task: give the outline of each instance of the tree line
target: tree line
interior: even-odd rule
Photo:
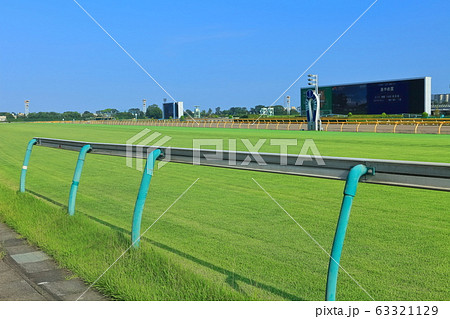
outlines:
[[[258,105],[249,109],[245,107],[232,107],[228,109],[223,110],[222,111],[220,107],[216,107],[214,112],[210,107],[207,111],[203,109],[200,113],[200,117],[227,117],[231,116],[234,117],[247,118],[251,115],[260,115],[261,109],[267,107],[263,105]],[[287,109],[281,105],[276,105],[271,107],[275,108],[274,109],[274,115],[278,116],[283,115],[287,115]],[[299,115],[299,112],[295,109],[291,109],[290,115]],[[185,110],[189,115],[193,116],[194,112],[190,110]],[[194,109],[197,107],[195,105]]]
[[[62,113],[54,112],[32,112],[27,115],[16,115],[6,112],[0,112],[0,116],[6,116],[7,121],[65,121],[92,120],[105,118],[106,119],[160,119],[164,116],[161,108],[156,104],[149,105],[145,113],[140,108],[131,108],[126,111],[120,111],[114,108],[107,108],[102,110],[98,110],[94,113],[87,111],[80,113],[76,111],[67,111]],[[234,117],[247,118],[252,115],[259,115],[262,108],[267,106],[262,105],[258,105],[249,109],[245,107],[233,107],[222,110],[221,107],[216,107],[214,111],[210,108],[207,110],[201,110],[200,117],[205,118]],[[287,111],[282,105],[277,105],[272,107],[274,108],[274,115],[286,115]],[[194,111],[198,106],[194,106],[194,110],[186,109],[184,115],[187,117],[194,117]],[[290,113],[292,115],[298,115],[298,112],[293,108]]]

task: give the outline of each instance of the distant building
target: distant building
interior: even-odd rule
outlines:
[[[439,104],[448,103],[450,102],[450,94],[432,94],[432,99],[433,103]]]
[[[0,122],[6,122],[7,121],[7,117],[5,116],[0,116]]]
[[[201,112],[199,108],[200,107],[196,107],[194,111],[194,118],[200,118],[201,116]]]
[[[170,102],[166,103],[163,103],[163,119],[179,119],[184,113],[183,102]]]
[[[260,110],[260,115],[267,116],[274,116],[274,108],[272,107],[262,107]]]

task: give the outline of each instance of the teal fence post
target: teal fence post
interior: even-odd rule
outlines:
[[[132,229],[131,238],[132,244],[135,248],[139,248],[140,238],[140,234],[142,215],[151,180],[156,159],[161,155],[161,149],[156,149],[149,154],[147,160],[143,174],[139,190],[134,209],[132,225]]]
[[[37,143],[37,140],[33,138],[29,142],[26,151],[21,172],[20,181],[20,186],[19,188],[20,192],[25,192],[26,172],[27,174],[28,165],[32,150],[33,146]]]
[[[331,255],[329,263],[328,273],[327,277],[326,296],[326,301],[335,301],[336,297],[336,290],[339,267],[340,260],[347,227],[350,215],[353,199],[356,193],[358,182],[361,176],[367,174],[368,168],[364,165],[360,164],[353,167],[349,172],[344,190],[344,195],[333,243]]]
[[[87,152],[91,149],[91,145],[84,145],[81,149],[78,158],[77,164],[75,170],[73,179],[69,195],[68,210],[69,216],[73,216],[75,212],[75,205],[77,192],[80,179],[86,155]]]

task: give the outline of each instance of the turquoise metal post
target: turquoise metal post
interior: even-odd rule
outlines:
[[[22,168],[20,179],[20,186],[19,188],[20,192],[25,192],[26,172],[27,174],[28,165],[32,150],[33,146],[37,143],[37,140],[33,138],[33,139],[30,140],[27,147],[25,156]]]
[[[80,179],[86,155],[87,152],[91,149],[91,145],[84,145],[81,149],[79,154],[77,163],[74,174],[69,196],[68,208],[68,212],[70,216],[73,216],[75,212],[75,205],[77,192]]]
[[[368,171],[368,168],[364,165],[360,164],[353,167],[349,172],[344,190],[344,196],[339,217],[332,248],[331,257],[329,263],[328,273],[327,277],[326,296],[326,301],[335,301],[336,295],[336,290],[339,267],[339,264],[343,247],[346,231],[350,215],[353,199],[356,193],[358,182],[361,176],[365,175]]]
[[[135,248],[139,248],[140,238],[140,234],[142,214],[144,207],[150,184],[156,159],[161,155],[161,149],[156,149],[149,154],[147,160],[143,174],[138,194],[136,201],[133,215],[132,228],[132,232],[131,236],[132,244]]]

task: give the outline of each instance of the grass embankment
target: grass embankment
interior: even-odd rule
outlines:
[[[69,217],[64,209],[51,205],[28,194],[22,194],[0,185],[0,219],[10,225],[31,242],[36,244],[55,258],[61,266],[72,269],[80,276],[90,282],[94,282],[99,275],[99,269],[105,270],[129,247],[129,236],[93,221],[83,214],[79,214],[73,217]],[[222,287],[188,271],[170,261],[167,257],[155,252],[148,243],[143,242],[140,249],[130,249],[125,258],[120,259],[115,265],[108,270],[95,286],[108,295],[119,300],[231,300],[242,299],[243,296],[226,287]]]
[[[324,300],[328,258],[316,245],[251,179],[255,178],[328,252],[331,246],[342,197],[343,182],[310,178],[169,163],[155,172],[143,216],[142,229],[149,227],[195,179],[201,178],[152,228],[145,236],[155,251],[185,272],[208,280],[221,289],[228,288],[237,295],[223,295],[238,298],[305,300]],[[447,300],[448,296],[450,221],[448,213],[449,194],[442,192],[360,184],[353,208],[341,263],[344,268],[377,300]],[[305,138],[313,138],[322,155],[445,162],[450,159],[449,136],[247,130],[156,127],[152,129],[172,137],[171,146],[192,147],[192,138],[225,138],[224,148],[228,148],[227,139],[249,138],[254,145],[259,138],[300,138],[299,146],[290,148],[290,153],[298,153]],[[77,200],[77,219],[80,212],[114,228],[130,229],[132,212],[141,176],[140,172],[125,166],[125,159],[87,154]],[[29,139],[36,136],[103,142],[124,143],[144,127],[82,125],[17,124],[0,126],[0,182],[16,190],[26,144]],[[29,190],[63,204],[67,203],[69,189],[77,156],[75,152],[35,147],[30,161],[27,184]],[[367,300],[368,296],[341,271],[338,284],[338,300]],[[105,271],[105,265],[84,265],[74,262],[75,271],[89,280]],[[102,249],[93,253],[115,255],[113,243],[103,240]],[[280,148],[267,141],[260,151],[278,152]],[[132,280],[136,283],[146,280],[146,272],[136,272]],[[164,299],[163,289],[156,288],[155,299]],[[18,210],[11,219],[18,222],[23,219]],[[88,237],[78,239],[80,246],[92,240]],[[188,290],[179,299],[191,299]],[[173,284],[168,281],[163,284],[170,291]],[[238,150],[245,150],[242,143],[238,140]],[[129,270],[125,266],[117,276]],[[62,218],[71,219],[58,210]],[[73,258],[70,251],[65,258]]]

